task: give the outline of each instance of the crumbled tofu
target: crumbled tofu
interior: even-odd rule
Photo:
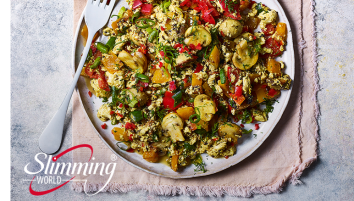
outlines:
[[[271,10],[269,11],[265,11],[261,12],[258,16],[261,20],[260,23],[260,27],[261,29],[265,29],[267,24],[271,23],[276,21],[277,17],[277,12],[275,10]]]
[[[214,74],[210,76],[208,80],[208,85],[211,87],[215,85],[215,81],[216,75]]]
[[[124,89],[125,85],[124,83],[124,79],[123,76],[122,76],[118,74],[120,73],[116,72],[113,74],[112,74],[108,72],[105,73],[107,77],[108,77],[107,82],[110,86],[114,86],[119,89]]]
[[[97,116],[100,120],[104,122],[109,120],[111,118],[110,111],[111,113],[111,109],[108,104],[103,104],[103,106],[102,104],[98,110],[97,115]]]
[[[110,96],[110,92],[104,90],[100,88],[98,83],[98,79],[92,79],[90,82],[91,85],[95,92],[95,95],[100,98],[108,98]]]

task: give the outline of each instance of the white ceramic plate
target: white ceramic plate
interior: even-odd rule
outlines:
[[[226,159],[223,158],[215,159],[205,154],[202,155],[203,159],[206,164],[206,169],[209,170],[205,173],[199,172],[194,172],[194,164],[187,167],[180,172],[175,172],[169,167],[161,163],[150,163],[144,160],[141,155],[134,153],[130,153],[120,150],[116,145],[116,141],[111,133],[112,125],[108,122],[108,129],[101,129],[102,122],[97,118],[96,114],[98,109],[102,103],[100,99],[94,96],[90,97],[88,95],[87,81],[85,77],[80,77],[77,86],[78,93],[83,107],[98,135],[108,147],[122,159],[135,167],[154,175],[178,179],[179,178],[189,178],[209,175],[223,170],[240,162],[253,153],[266,139],[270,134],[280,119],[288,103],[291,92],[291,89],[287,91],[282,91],[282,95],[278,98],[279,103],[275,103],[273,113],[270,114],[268,121],[260,125],[260,129],[252,133],[257,134],[256,138],[251,135],[244,135],[239,141],[237,148],[237,153],[233,156]],[[295,67],[295,60],[291,28],[288,20],[282,8],[277,0],[263,0],[262,2],[270,8],[278,11],[279,21],[287,23],[288,33],[286,50],[280,59],[285,63],[286,67],[285,73],[289,75],[294,81]],[[79,33],[84,24],[83,15],[82,15],[78,25],[74,39],[73,52],[73,69],[75,70],[79,63],[83,47],[83,40]],[[123,0],[119,1],[112,13],[116,14],[122,6],[128,7],[127,3]],[[244,126],[247,129],[254,129],[254,124]],[[103,37],[98,39],[107,42]],[[115,18],[108,23],[110,25]]]

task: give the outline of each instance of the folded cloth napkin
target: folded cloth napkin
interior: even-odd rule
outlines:
[[[300,183],[299,179],[304,169],[310,165],[317,157],[318,124],[317,126],[318,107],[316,97],[318,86],[315,33],[313,8],[314,2],[310,0],[279,0],[290,22],[295,47],[296,62],[295,81],[289,103],[281,119],[267,140],[250,156],[238,164],[218,173],[209,176],[187,179],[180,179],[176,180],[152,175],[136,168],[126,163],[119,158],[115,160],[117,167],[113,177],[102,192],[125,192],[142,189],[158,195],[174,195],[179,194],[203,196],[220,196],[224,194],[247,197],[253,194],[265,194],[279,192],[287,180],[295,184]],[[112,162],[113,153],[99,138],[90,124],[81,105],[77,94],[74,94],[73,103],[73,146],[80,144],[90,144],[94,150],[94,157],[107,164]],[[72,189],[78,192],[94,192],[102,188],[108,179],[97,175],[77,175],[72,184]],[[87,0],[74,0],[74,29],[77,24]],[[81,149],[73,152],[73,162],[86,162],[91,153],[89,149]]]

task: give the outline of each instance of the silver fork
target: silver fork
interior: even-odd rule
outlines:
[[[114,6],[116,0],[111,0],[108,6],[107,4],[106,6],[107,0],[99,1],[101,0],[88,0],[85,10],[84,16],[85,20],[88,30],[88,35],[87,42],[85,47],[79,64],[70,88],[63,101],[59,109],[42,133],[39,139],[39,146],[42,152],[49,154],[52,154],[58,151],[61,146],[63,138],[63,134],[64,122],[68,106],[73,92],[83,67],[90,48],[90,45],[96,32],[104,26],[107,22]]]

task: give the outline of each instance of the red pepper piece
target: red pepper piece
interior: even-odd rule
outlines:
[[[168,91],[166,91],[163,99],[163,103],[164,107],[169,109],[171,110],[175,110],[184,104],[183,103],[182,101],[179,105],[178,104],[175,108],[174,106],[174,102],[175,102],[173,98],[172,97],[174,94],[172,92]]]
[[[242,95],[242,86],[236,86],[235,89],[235,96],[238,97]]]
[[[170,83],[169,81],[169,91],[173,91],[176,90],[177,86],[176,88],[175,81],[171,81]]]
[[[259,124],[255,124],[255,130],[258,130],[259,128]]]
[[[141,5],[141,13],[144,15],[151,15],[153,9],[153,5],[151,4],[145,4]]]
[[[199,63],[197,63],[197,66],[195,71],[193,72],[195,73],[199,73],[203,68],[203,66]]]
[[[274,89],[270,89],[268,93],[268,95],[273,97],[274,96],[276,95],[277,91]]]
[[[107,128],[107,124],[105,123],[101,125],[102,130],[103,129],[106,129]]]
[[[195,48],[198,50],[201,50],[202,48],[201,44],[199,42],[198,44]]]
[[[132,7],[133,9],[134,10],[142,6],[144,4],[139,0],[135,0]]]

